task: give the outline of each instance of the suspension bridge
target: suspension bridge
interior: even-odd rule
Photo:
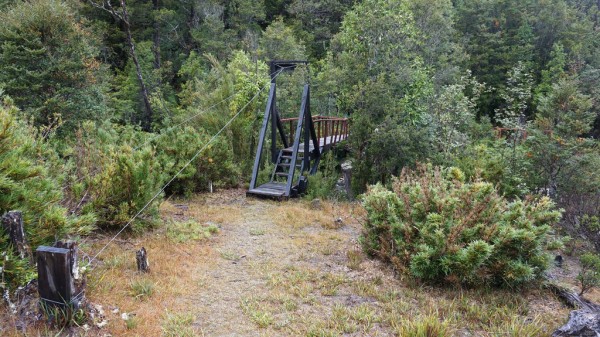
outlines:
[[[282,119],[277,105],[276,86],[276,77],[272,74],[278,74],[283,71],[293,71],[298,65],[307,64],[307,61],[271,61],[270,65],[271,81],[269,94],[258,142],[251,180],[247,195],[252,196],[279,199],[285,199],[298,196],[306,191],[309,175],[313,175],[317,172],[321,155],[348,137],[349,126],[347,118],[316,116],[311,116],[310,101],[310,87],[308,83],[304,84],[302,98],[298,117]],[[262,163],[264,163],[263,155],[266,144],[270,142],[270,160],[274,167],[268,182],[258,185],[258,178]]]

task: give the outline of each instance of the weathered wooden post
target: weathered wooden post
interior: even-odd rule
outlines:
[[[3,229],[7,232],[17,254],[23,259],[30,256],[29,248],[26,241],[24,229],[23,224],[23,219],[22,212],[18,211],[10,211],[2,216],[1,221]]]
[[[351,178],[352,162],[348,161],[341,164],[341,168],[343,173],[344,179],[344,185],[346,192],[347,196],[351,201],[353,198],[351,186]]]
[[[74,293],[71,269],[70,249],[44,246],[39,246],[36,251],[37,260],[38,282],[38,290],[42,306],[46,313],[51,313],[46,309],[53,308],[58,308],[64,310],[64,312],[69,313]]]
[[[149,267],[148,256],[147,258],[147,253],[144,247],[143,247],[138,251],[136,253],[136,257],[137,267],[138,271],[139,271],[143,273],[147,273],[150,271]]]
[[[69,249],[69,271],[71,275],[71,284],[72,290],[74,294],[78,294],[77,298],[73,298],[72,301],[75,307],[79,307],[80,302],[83,300],[83,284],[80,282],[78,282],[80,279],[78,262],[77,243],[71,240],[61,241],[56,242],[55,247],[60,248]]]

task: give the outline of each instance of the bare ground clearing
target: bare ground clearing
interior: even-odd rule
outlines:
[[[102,306],[107,324],[103,328],[73,329],[68,333],[86,336],[423,336],[547,336],[565,321],[569,311],[545,290],[532,289],[528,291],[443,289],[418,285],[399,279],[389,267],[363,255],[358,244],[360,209],[356,204],[322,202],[316,210],[310,202],[294,200],[280,203],[246,198],[240,189],[199,196],[187,201],[167,201],[160,207],[165,226],[143,236],[117,240],[100,258],[102,262],[88,275],[88,299]],[[135,269],[135,251],[142,246],[149,251],[151,274],[139,275]],[[102,239],[82,245],[83,250],[96,251],[109,239]],[[57,334],[38,326],[28,330],[28,335]],[[0,326],[8,335],[18,333],[6,320]]]

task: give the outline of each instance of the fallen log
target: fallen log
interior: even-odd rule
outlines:
[[[551,291],[569,307],[577,309],[570,313],[568,322],[553,333],[551,337],[569,337],[573,336],[588,337],[596,337],[600,336],[600,305],[599,305],[581,297],[577,293],[570,289],[549,281],[546,285]]]

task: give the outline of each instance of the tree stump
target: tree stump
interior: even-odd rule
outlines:
[[[80,308],[84,300],[85,283],[79,274],[78,257],[77,243],[73,241],[69,240],[64,241],[63,240],[56,242],[55,247],[69,250],[68,260],[69,264],[69,271],[71,275],[71,288],[74,295],[70,303],[76,308]]]
[[[30,251],[25,238],[25,234],[23,224],[23,219],[22,212],[18,211],[10,211],[2,216],[1,221],[3,229],[9,234],[9,238],[13,245],[16,253],[23,259],[31,256]]]
[[[38,278],[38,290],[43,308],[58,307],[62,309],[66,309],[70,306],[73,293],[73,283],[71,271],[70,253],[69,249],[53,247],[41,246],[36,249]]]
[[[75,280],[79,279],[78,260],[77,247],[77,243],[73,241],[69,240],[64,241],[62,240],[56,243],[54,247],[68,249],[70,252],[69,260],[70,265],[70,269],[72,277]]]
[[[147,253],[144,247],[143,247],[138,251],[136,253],[136,257],[137,267],[138,271],[139,271],[143,273],[147,273],[150,271],[149,267],[148,256],[147,258]]]

